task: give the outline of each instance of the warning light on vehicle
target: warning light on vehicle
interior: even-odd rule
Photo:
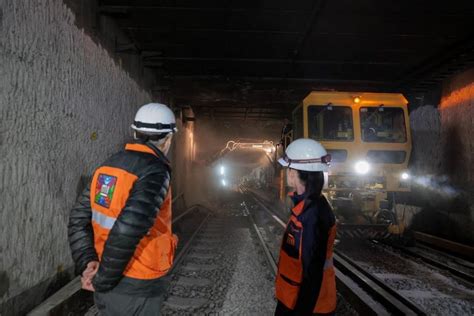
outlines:
[[[361,100],[361,98],[357,96],[358,97],[354,97],[354,100],[353,100],[355,104],[359,104]]]

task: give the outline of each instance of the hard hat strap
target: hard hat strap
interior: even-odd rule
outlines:
[[[288,163],[290,164],[295,163],[301,164],[318,163],[329,164],[331,160],[331,156],[332,155],[328,154],[319,158],[307,159],[293,159],[289,158],[286,154],[283,156],[283,160]]]
[[[159,130],[165,129],[169,129],[173,131],[176,128],[176,124],[174,123],[169,124],[155,123],[145,123],[138,121],[134,121],[134,125],[138,128],[151,128]]]

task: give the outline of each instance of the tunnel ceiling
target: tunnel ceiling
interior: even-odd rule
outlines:
[[[246,0],[234,1],[214,0],[134,1],[104,0],[99,2],[101,14],[111,16],[131,40],[127,43],[116,43],[116,51],[120,53],[140,54],[146,67],[155,71],[160,80],[154,92],[171,91],[177,105],[190,105],[201,115],[216,117],[258,119],[280,118],[287,115],[295,105],[310,91],[316,89],[391,91],[415,93],[430,89],[452,74],[473,65],[474,57],[474,1],[415,1],[411,0],[391,1],[364,0],[302,1],[272,0],[264,1]]]

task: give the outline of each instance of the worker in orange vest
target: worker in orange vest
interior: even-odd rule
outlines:
[[[174,113],[165,104],[151,103],[139,108],[132,126],[135,142],[126,145],[124,150],[113,155],[95,170],[91,183],[82,193],[70,214],[68,229],[69,242],[77,273],[81,275],[82,287],[87,290],[94,291],[94,299],[101,315],[159,315],[162,303],[169,284],[167,273],[172,266],[177,239],[171,230],[171,167],[166,155],[170,147],[173,134],[177,131]]]
[[[324,172],[328,171],[328,165],[331,159],[321,144],[311,139],[296,139],[287,147],[284,157],[279,160],[280,164],[287,168],[287,184],[295,190],[291,195],[294,205],[291,210],[290,218],[286,227],[281,246],[276,281],[276,296],[278,300],[275,315],[295,315],[302,316],[307,315],[334,314],[336,307],[336,296],[335,273],[333,263],[333,248],[336,232],[335,217],[327,200],[321,193],[324,185]]]

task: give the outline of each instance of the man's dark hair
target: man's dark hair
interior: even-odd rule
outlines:
[[[297,170],[299,179],[304,183],[305,187],[305,198],[316,201],[320,198],[324,184],[324,173],[319,171],[318,172],[314,172]]]
[[[168,133],[154,134],[147,134],[136,131],[135,130],[135,135],[137,139],[144,141],[158,141],[164,138],[168,135]]]

